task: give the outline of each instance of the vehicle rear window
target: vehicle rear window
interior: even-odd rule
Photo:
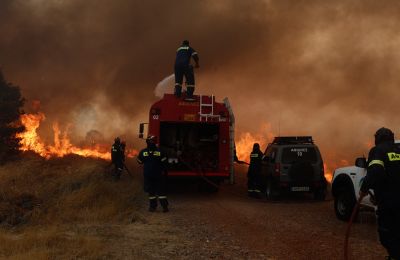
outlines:
[[[317,153],[314,147],[288,147],[283,149],[282,158],[282,163],[304,162],[309,162],[313,163],[317,162]]]

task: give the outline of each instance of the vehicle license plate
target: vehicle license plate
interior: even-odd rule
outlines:
[[[309,191],[309,187],[291,187],[291,191]]]

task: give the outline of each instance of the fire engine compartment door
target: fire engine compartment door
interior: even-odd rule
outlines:
[[[189,122],[180,123],[172,122],[160,122],[160,147],[167,153],[170,170],[181,171],[214,171],[218,170],[219,148],[219,125],[217,124]]]

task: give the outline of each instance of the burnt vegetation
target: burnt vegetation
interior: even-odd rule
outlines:
[[[4,163],[5,161],[15,157],[18,153],[20,145],[19,144],[19,138],[16,137],[16,134],[22,132],[24,129],[20,122],[20,115],[23,113],[22,108],[24,104],[24,99],[21,94],[19,87],[12,84],[6,81],[1,70],[0,71],[0,163]]]

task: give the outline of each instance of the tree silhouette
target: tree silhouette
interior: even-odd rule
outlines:
[[[1,163],[17,155],[20,147],[19,142],[19,138],[16,137],[16,134],[22,132],[24,129],[20,122],[20,115],[23,113],[22,108],[24,104],[24,100],[20,92],[20,88],[9,83],[5,79],[1,70],[0,71],[0,163]]]

